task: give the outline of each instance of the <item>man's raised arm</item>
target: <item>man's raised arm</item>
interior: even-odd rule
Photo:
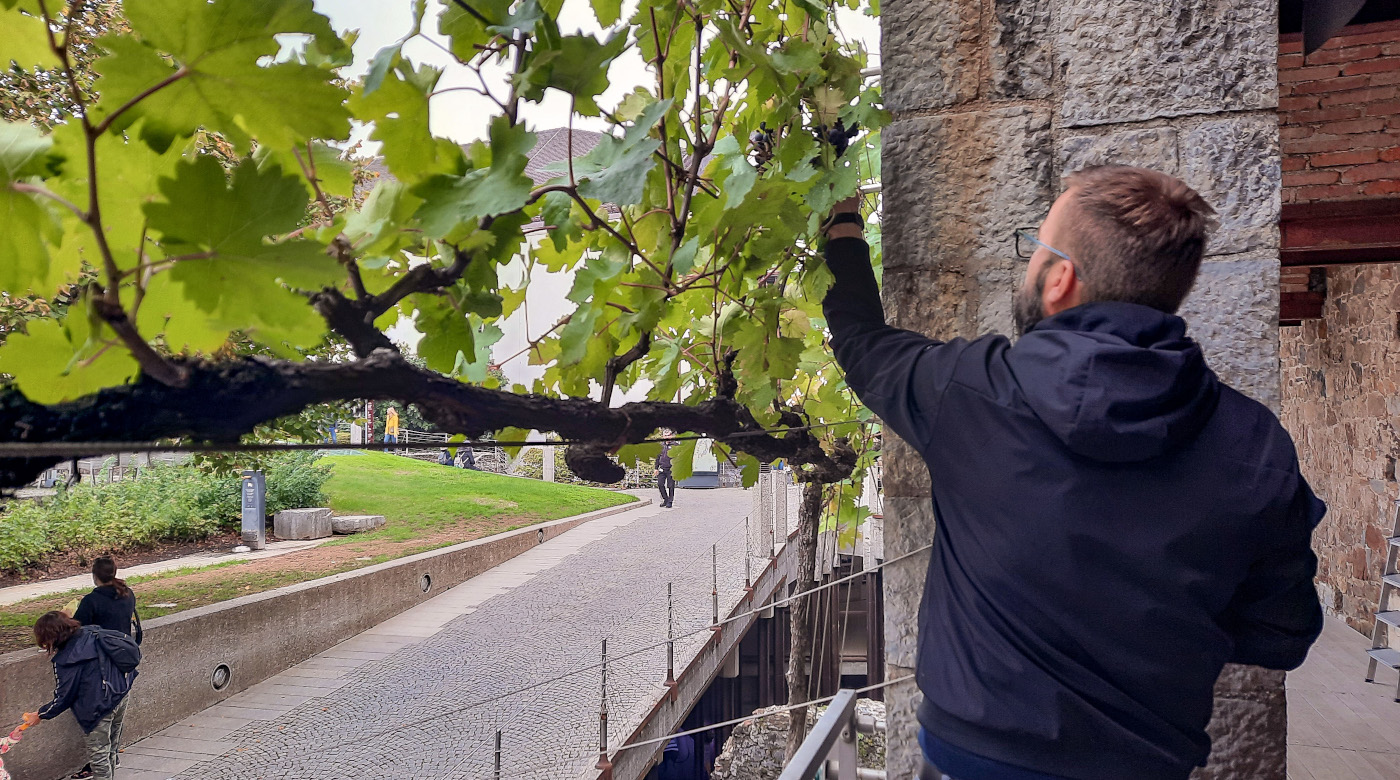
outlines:
[[[834,282],[823,303],[833,351],[853,392],[899,436],[921,450],[927,445],[939,399],[950,380],[957,357],[965,343],[960,340],[946,344],[886,323],[869,253],[859,222],[848,220],[829,223],[825,257]],[[836,206],[835,214],[858,213],[858,200],[852,199]]]

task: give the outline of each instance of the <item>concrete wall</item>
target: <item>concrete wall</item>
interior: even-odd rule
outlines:
[[[1277,409],[1278,401],[1277,303],[1280,182],[1277,106],[1277,0],[885,0],[882,17],[883,83],[894,121],[884,134],[884,297],[893,324],[942,337],[1011,330],[1011,299],[1024,274],[1009,239],[1014,228],[1038,223],[1057,194],[1064,174],[1094,163],[1123,162],[1154,167],[1185,178],[1220,211],[1222,226],[1210,243],[1200,281],[1182,313],[1223,379]],[[1283,674],[1231,668],[1222,677],[1212,731],[1217,748],[1206,776],[1284,780],[1285,726]],[[907,446],[894,440],[885,459],[885,553],[891,559],[927,543],[934,532],[927,470]],[[888,678],[910,674],[915,663],[917,613],[927,555],[892,566],[885,573]],[[915,776],[918,691],[910,683],[889,694],[890,777]]]
[[[633,503],[529,527],[349,572],[146,621],[142,663],[125,722],[124,742],[133,742],[213,705],[470,578],[583,523],[644,505]],[[6,769],[27,780],[55,779],[83,764],[81,731],[70,716],[64,715],[28,731],[23,743],[6,755]],[[52,698],[54,682],[52,667],[45,654],[35,649],[0,655],[0,712],[14,714],[34,710]],[[233,680],[220,692],[210,682],[216,665],[229,664]],[[420,579],[430,577],[430,590],[423,592]]]
[[[1313,538],[1319,558],[1318,585],[1325,607],[1361,632],[1371,632],[1396,507],[1393,502],[1400,497],[1396,471],[1400,453],[1400,264],[1369,265],[1326,268],[1328,294],[1321,319],[1280,329],[1283,372],[1283,420],[1298,442],[1302,469],[1318,494],[1329,504],[1329,513]]]

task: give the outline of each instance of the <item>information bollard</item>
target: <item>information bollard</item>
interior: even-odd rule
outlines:
[[[262,550],[266,548],[266,494],[265,476],[261,471],[245,470],[242,474],[241,490],[242,504],[242,544],[253,550]]]

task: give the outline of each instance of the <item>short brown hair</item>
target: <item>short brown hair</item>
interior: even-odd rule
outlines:
[[[1215,212],[1198,193],[1181,180],[1158,171],[1126,166],[1104,166],[1083,169],[1069,176],[1073,226],[1066,241],[1069,253],[1075,260],[1084,283],[1088,300],[1136,303],[1175,314],[1195,282]]]
[[[50,611],[41,616],[36,622],[33,629],[37,646],[51,652],[62,646],[75,634],[81,630],[81,624],[60,611]]]

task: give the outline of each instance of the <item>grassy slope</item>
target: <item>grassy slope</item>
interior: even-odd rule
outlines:
[[[633,501],[633,496],[606,490],[558,484],[454,468],[384,453],[366,453],[326,458],[334,467],[334,475],[325,488],[336,514],[383,514],[389,522],[381,531],[338,539],[335,543],[361,542],[385,538],[395,541],[408,541],[424,534],[461,523],[507,515],[519,519],[521,525],[571,516]]]
[[[633,496],[599,489],[549,483],[451,468],[383,453],[328,457],[335,474],[325,488],[335,514],[384,514],[387,526],[376,532],[336,538],[316,549],[353,544],[343,560],[307,571],[297,567],[298,553],[262,561],[258,571],[248,571],[242,561],[130,579],[139,596],[143,620],[387,561],[450,544],[630,502]],[[0,652],[29,646],[29,627],[38,616],[88,592],[88,588],[0,607]],[[267,572],[267,564],[285,560],[287,566]],[[174,602],[174,608],[158,608],[150,605]],[[223,569],[218,577],[208,576],[211,569]]]

